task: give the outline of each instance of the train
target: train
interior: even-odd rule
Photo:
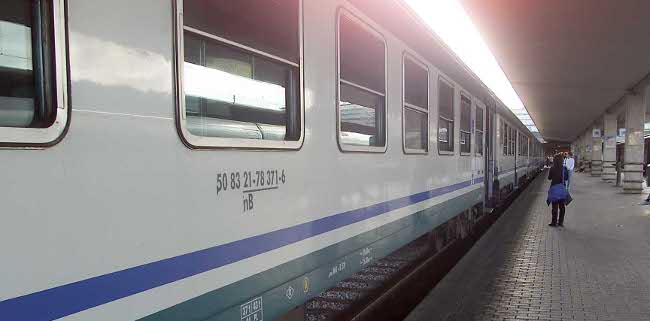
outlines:
[[[221,1],[217,0],[131,1],[4,0],[0,6],[0,195],[0,252],[0,321],[43,320],[273,320],[404,245],[476,207],[489,212],[543,168],[542,145],[520,120],[451,52],[402,0],[329,0]]]

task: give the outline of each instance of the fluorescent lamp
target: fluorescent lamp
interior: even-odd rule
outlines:
[[[485,43],[471,20],[457,0],[404,0],[420,17],[456,54],[496,95],[519,119],[531,119],[524,105],[488,47]],[[531,126],[533,132],[538,132],[536,126]]]

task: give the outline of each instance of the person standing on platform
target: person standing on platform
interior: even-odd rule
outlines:
[[[548,225],[554,227],[559,226],[563,226],[565,214],[565,201],[567,192],[564,185],[564,181],[567,175],[567,171],[565,166],[563,166],[563,156],[560,153],[553,158],[553,165],[549,171],[548,179],[551,180],[551,185],[548,192],[547,204],[552,204],[552,222]],[[559,221],[558,218],[558,209],[559,211]]]
[[[570,191],[572,173],[574,170],[575,165],[575,161],[573,157],[573,153],[569,151],[568,155],[568,159],[567,157],[564,162],[564,166],[566,167],[567,172],[567,176],[565,177],[566,185],[566,189]]]

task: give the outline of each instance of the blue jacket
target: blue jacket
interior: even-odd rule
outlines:
[[[555,202],[563,201],[566,199],[566,195],[567,191],[564,185],[565,184],[559,183],[561,184],[556,184],[551,186],[548,191],[547,204],[548,205]]]

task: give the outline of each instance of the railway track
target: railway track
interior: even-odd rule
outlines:
[[[402,320],[451,269],[500,216],[527,186],[530,181],[522,188],[518,189],[502,202],[501,206],[496,209],[489,215],[481,215],[468,234],[464,237],[456,237],[443,244],[434,244],[431,234],[440,229],[444,231],[444,225],[410,243],[364,269],[305,303],[304,308],[306,321],[377,321],[384,320],[389,321]]]

